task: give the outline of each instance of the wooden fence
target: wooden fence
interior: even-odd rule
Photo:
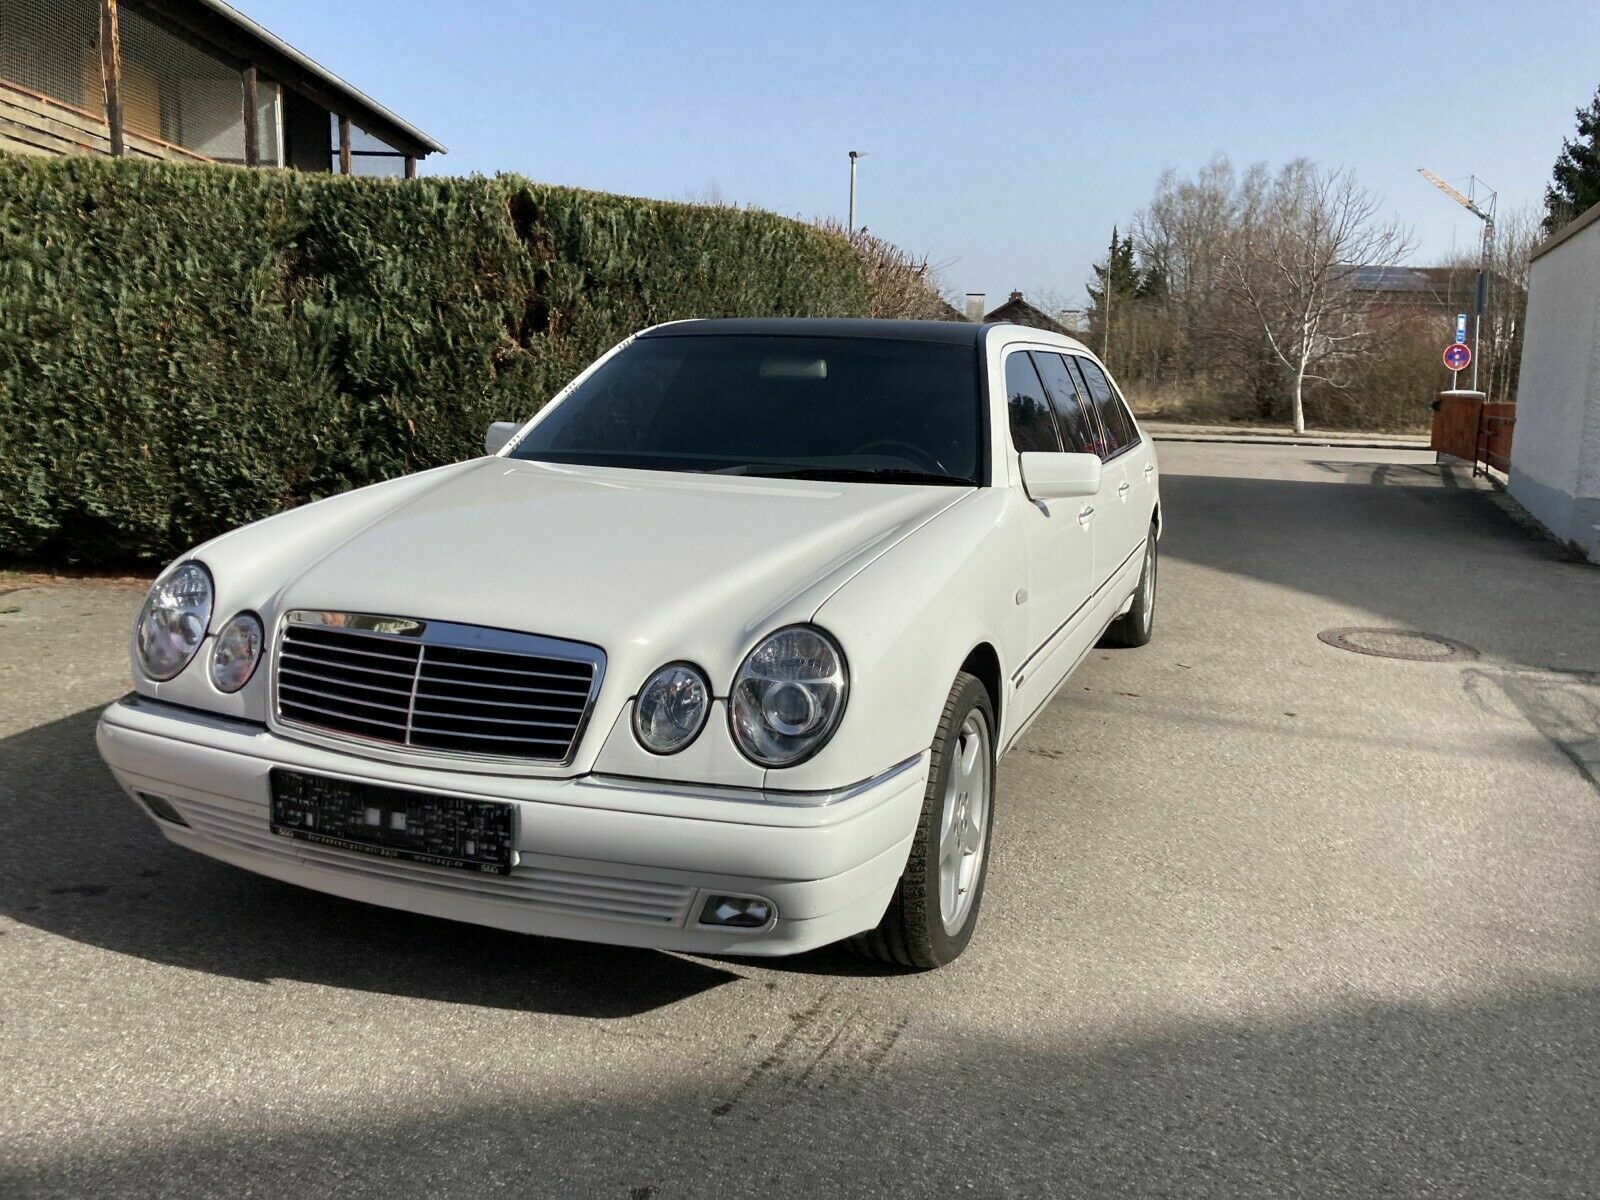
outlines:
[[[1435,408],[1430,443],[1433,450],[1473,463],[1474,475],[1493,469],[1503,474],[1509,473],[1512,440],[1515,421],[1515,404],[1486,403],[1481,392],[1447,392],[1440,395]]]

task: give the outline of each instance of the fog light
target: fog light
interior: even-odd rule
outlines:
[[[767,925],[774,915],[774,907],[770,901],[756,897],[724,896],[711,896],[706,901],[700,919],[700,924],[738,928],[758,928]]]
[[[181,826],[187,827],[188,823],[168,800],[162,797],[139,791],[138,796],[156,817],[166,822]]]

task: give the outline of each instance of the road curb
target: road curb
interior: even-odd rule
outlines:
[[[1336,438],[1324,439],[1238,435],[1151,433],[1151,437],[1158,442],[1181,442],[1227,444],[1255,444],[1280,446],[1335,447],[1427,451],[1431,447],[1424,441],[1378,441]]]

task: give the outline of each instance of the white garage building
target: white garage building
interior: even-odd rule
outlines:
[[[1509,483],[1510,493],[1552,533],[1600,563],[1600,208],[1599,204],[1543,242],[1535,251],[1530,272],[1524,352],[1521,367]]]

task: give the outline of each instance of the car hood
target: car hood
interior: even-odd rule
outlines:
[[[721,694],[730,662],[775,621],[807,619],[829,591],[915,528],[970,493],[963,488],[780,480],[568,466],[492,458],[465,464],[342,539],[297,575],[277,598],[277,607],[347,610],[469,623],[598,644],[609,655],[608,676],[620,675],[630,691],[653,666],[679,657],[703,663]]]

